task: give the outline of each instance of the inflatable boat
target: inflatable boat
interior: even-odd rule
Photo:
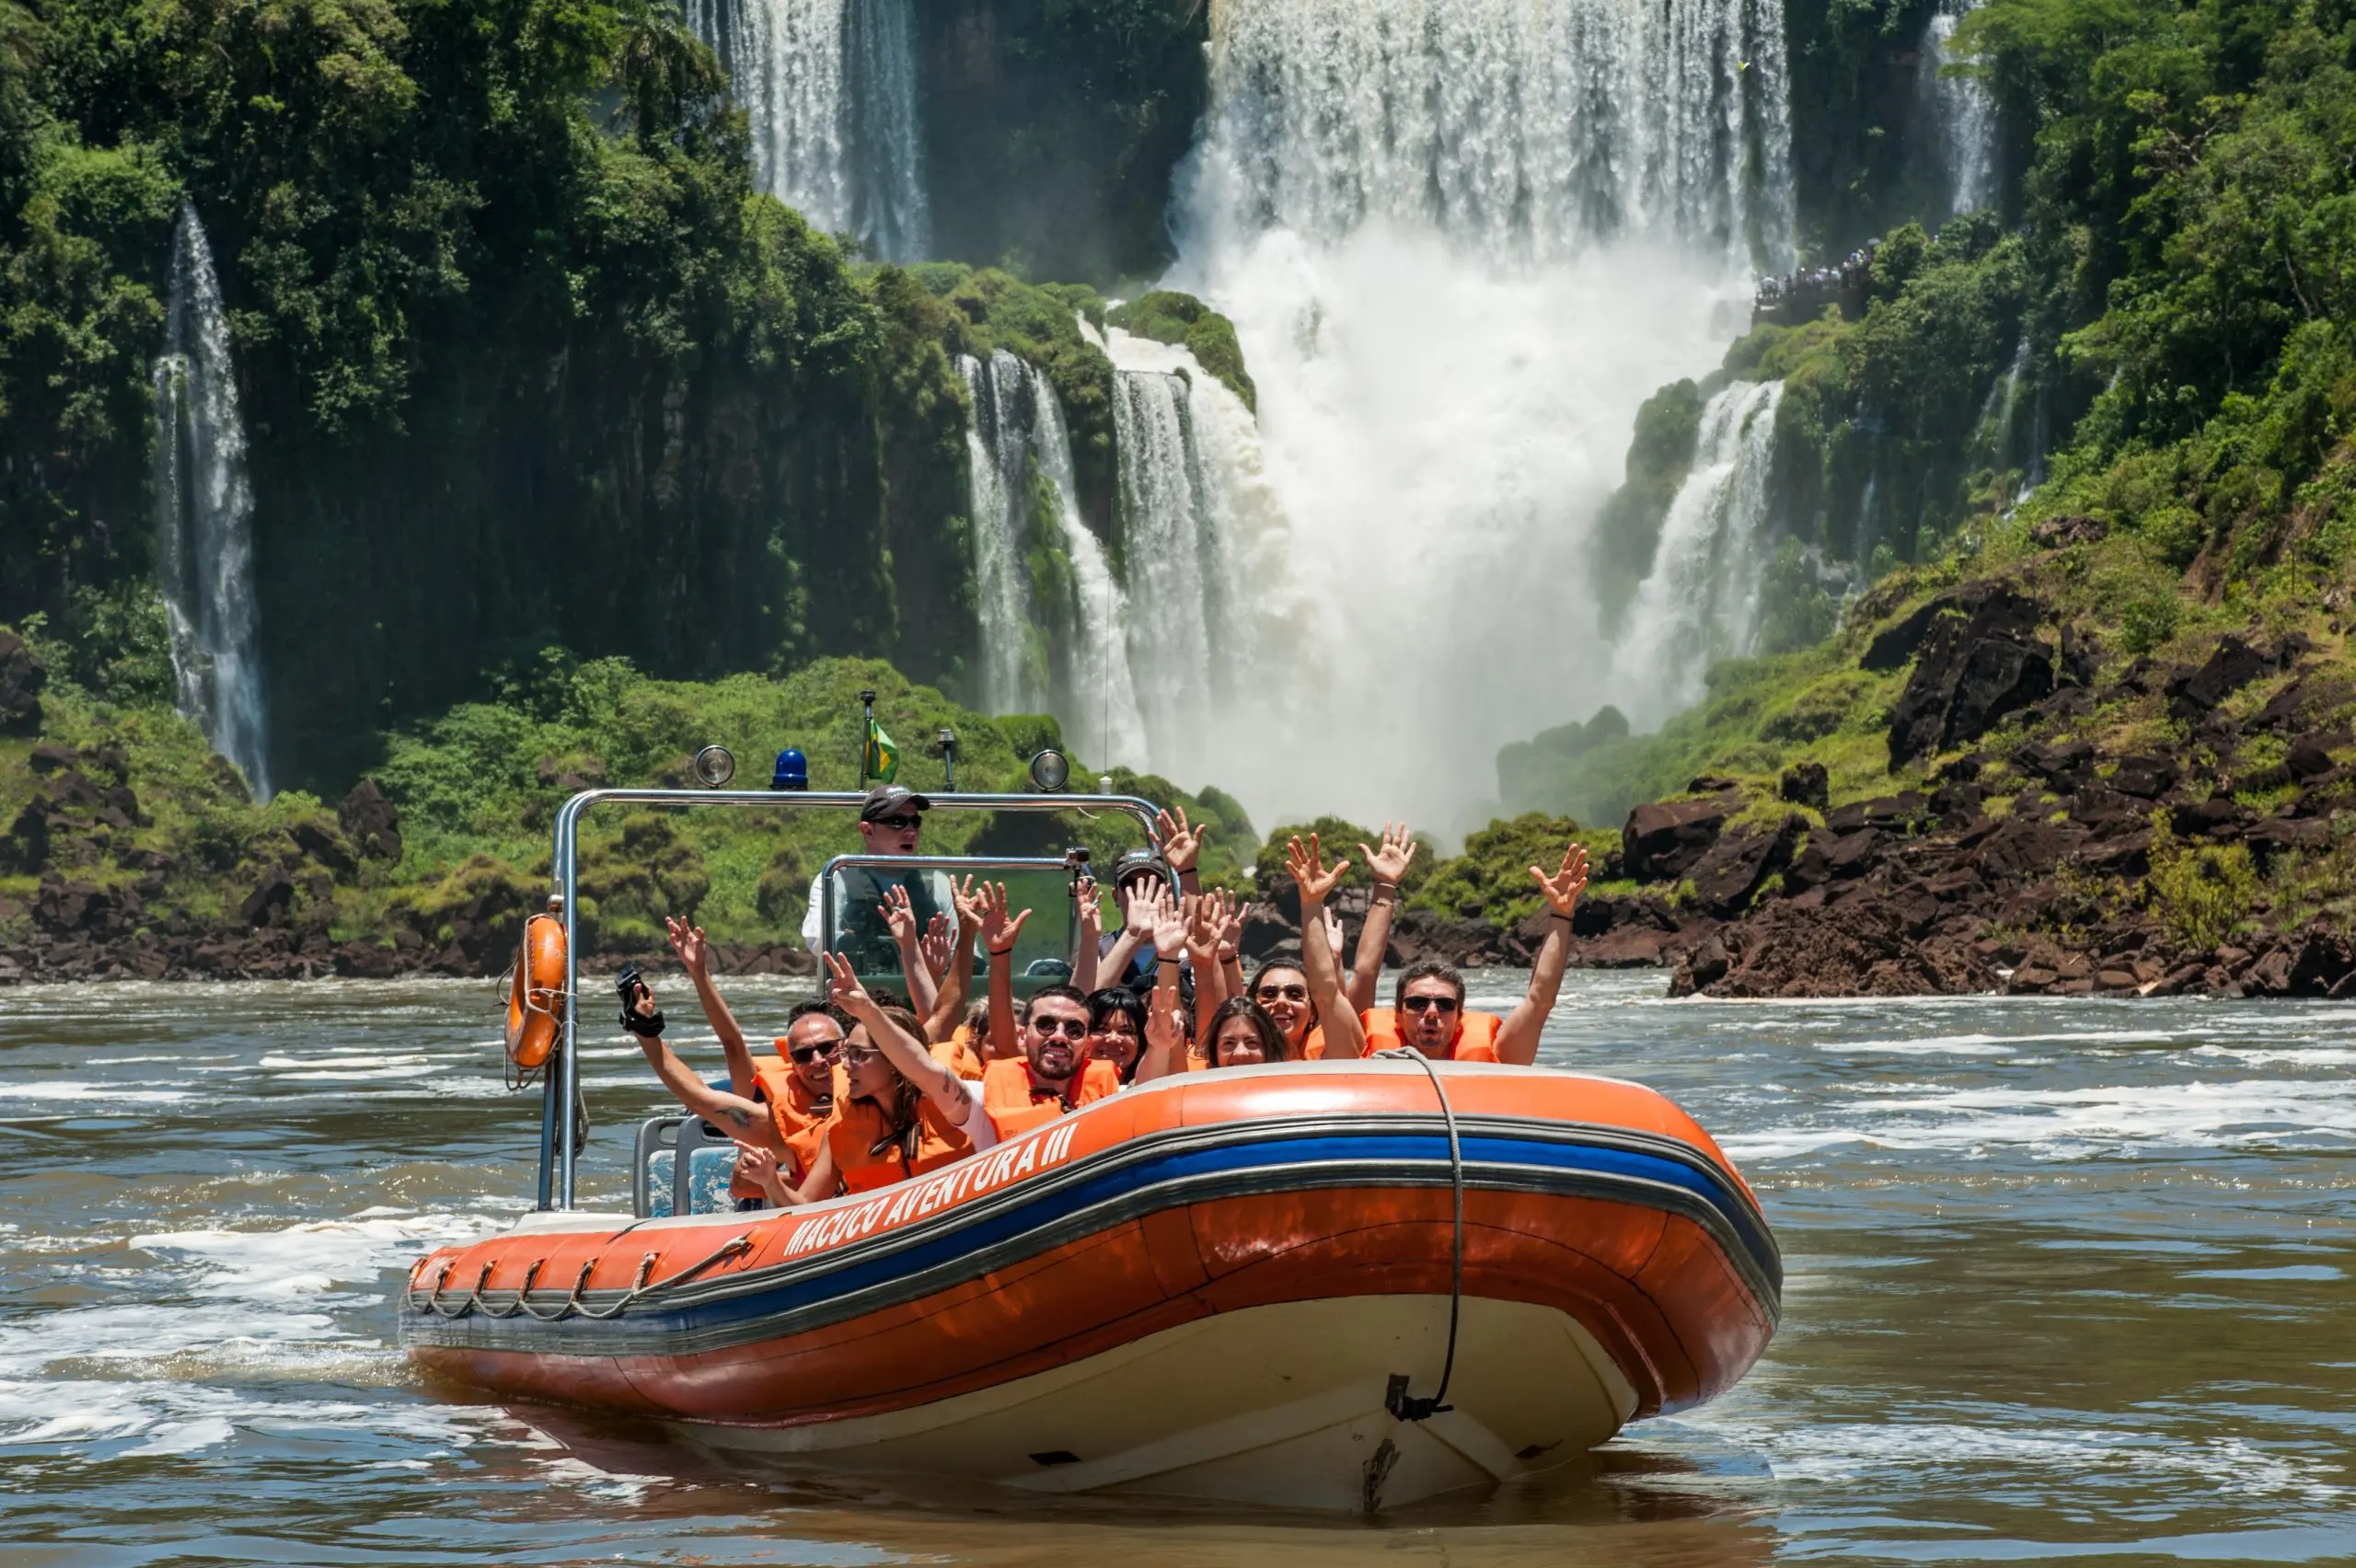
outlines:
[[[1193,1073],[1131,1089],[935,1173],[883,1191],[780,1211],[693,1213],[694,1119],[671,1118],[672,1144],[641,1134],[631,1215],[571,1210],[573,1118],[549,1115],[543,1144],[565,1155],[560,1194],[504,1234],[419,1259],[399,1295],[400,1337],[426,1374],[509,1397],[652,1416],[708,1447],[826,1468],[959,1476],[1036,1493],[1145,1493],[1366,1513],[1572,1462],[1634,1418],[1698,1404],[1730,1388],[1763,1352],[1780,1312],[1781,1258],[1753,1193],[1707,1134],[1663,1096],[1633,1083],[1554,1070],[1399,1056]]]

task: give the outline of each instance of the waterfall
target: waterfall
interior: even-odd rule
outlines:
[[[166,345],[151,369],[156,413],[154,485],[156,535],[179,709],[197,722],[215,750],[237,767],[257,799],[270,798],[267,716],[259,646],[258,610],[253,577],[252,497],[224,304],[207,237],[192,206],[183,202],[175,225],[167,299]]]
[[[1746,653],[1756,630],[1761,571],[1766,562],[1768,493],[1775,413],[1784,387],[1780,382],[1733,383],[1712,398],[1702,413],[1692,467],[1664,519],[1651,568],[1638,589],[1612,666],[1625,694],[1621,705],[1637,729],[1650,729],[1702,697],[1708,665],[1715,659]]]
[[[921,259],[930,248],[930,219],[920,157],[908,0],[685,0],[687,24],[718,55],[751,124],[756,177],[763,187],[826,233],[848,233],[869,253],[888,260]]]
[[[1954,62],[1947,47],[1959,22],[1977,0],[1948,0],[1928,21],[1921,52],[1925,75],[1925,98],[1933,116],[1945,180],[1948,213],[1960,213],[1989,206],[1994,200],[1994,115],[1992,100],[1984,83],[1975,77],[1943,75],[1941,68]]]
[[[1788,265],[1793,254],[1789,115],[1780,6],[1766,0],[1692,0],[1641,7],[1610,0],[1507,4],[1496,0],[1220,0],[1213,8],[1211,105],[1180,189],[1174,285],[1203,295],[1234,321],[1257,385],[1266,483],[1288,520],[1309,605],[1283,610],[1305,658],[1283,693],[1294,707],[1284,747],[1253,746],[1222,778],[1260,815],[1313,808],[1463,826],[1497,745],[1609,698],[1609,669],[1598,658],[1587,538],[1602,501],[1618,483],[1634,409],[1661,384],[1708,371],[1743,325],[1754,269]]]
[[[962,355],[957,363],[975,404],[968,442],[976,605],[983,654],[981,701],[994,713],[1049,710],[1057,714],[1077,755],[1091,765],[1146,765],[1146,746],[1123,628],[1127,620],[1127,598],[1112,573],[1103,548],[1079,514],[1068,430],[1054,388],[1044,373],[1002,349],[986,362]],[[1060,602],[1041,605],[1032,571],[1034,546],[1059,556],[1068,574]]]

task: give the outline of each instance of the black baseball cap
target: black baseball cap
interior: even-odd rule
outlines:
[[[1160,854],[1149,848],[1138,847],[1126,852],[1115,861],[1113,872],[1113,884],[1117,887],[1135,880],[1149,877],[1166,882],[1170,877],[1169,864]]]
[[[878,786],[868,794],[860,809],[860,821],[873,822],[911,810],[919,813],[930,811],[932,803],[928,797],[895,784]]]

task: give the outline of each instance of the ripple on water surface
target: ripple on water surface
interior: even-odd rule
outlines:
[[[419,1252],[509,1224],[530,1189],[537,1102],[505,1094],[479,984],[58,987],[12,991],[0,1023],[0,1122],[9,1134],[0,1237],[0,1509],[12,1562],[112,1564],[193,1559],[369,1563],[613,1561],[723,1562],[1357,1562],[1370,1547],[1461,1563],[2037,1559],[2333,1561],[2355,1557],[2356,1333],[2343,1305],[2356,1263],[2346,1216],[2356,1147],[2356,1009],[1986,998],[1741,1005],[1661,1001],[1657,975],[1574,975],[1547,1036],[1547,1061],[1654,1084],[1718,1135],[1760,1191],[1787,1252],[1786,1316],[1767,1360],[1718,1404],[1638,1424],[1575,1473],[1471,1504],[1436,1503],[1375,1527],[1174,1506],[1011,1501],[934,1485],[743,1474],[641,1429],[456,1400],[417,1387],[391,1345],[391,1292]],[[626,1043],[595,1043],[587,1201],[616,1202],[625,1130],[657,1101]],[[785,981],[732,986],[754,1018],[791,999]],[[1476,1004],[1510,1005],[1519,975],[1474,975]]]

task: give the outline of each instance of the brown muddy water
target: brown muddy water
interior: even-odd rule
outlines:
[[[1789,1269],[1784,1325],[1761,1366],[1720,1403],[1634,1426],[1584,1467],[1536,1487],[1364,1521],[958,1493],[925,1483],[796,1478],[734,1470],[648,1433],[450,1398],[414,1382],[394,1346],[393,1291],[420,1251],[502,1228],[529,1202],[537,1101],[502,1090],[492,999],[480,983],[22,988],[0,1000],[0,1560],[11,1564],[279,1563],[1339,1564],[1369,1562],[1483,1564],[2100,1561],[2356,1562],[2355,1007],[1990,998],[1789,1005],[1661,1002],[1657,976],[1575,975],[1547,1037],[1546,1061],[1652,1083],[1716,1132],[1761,1193]],[[618,1207],[629,1127],[658,1102],[634,1048],[614,1041],[584,1058],[591,1119],[583,1202]],[[782,980],[731,987],[754,1020],[797,994]],[[1503,972],[1476,977],[1476,996],[1519,988]]]

